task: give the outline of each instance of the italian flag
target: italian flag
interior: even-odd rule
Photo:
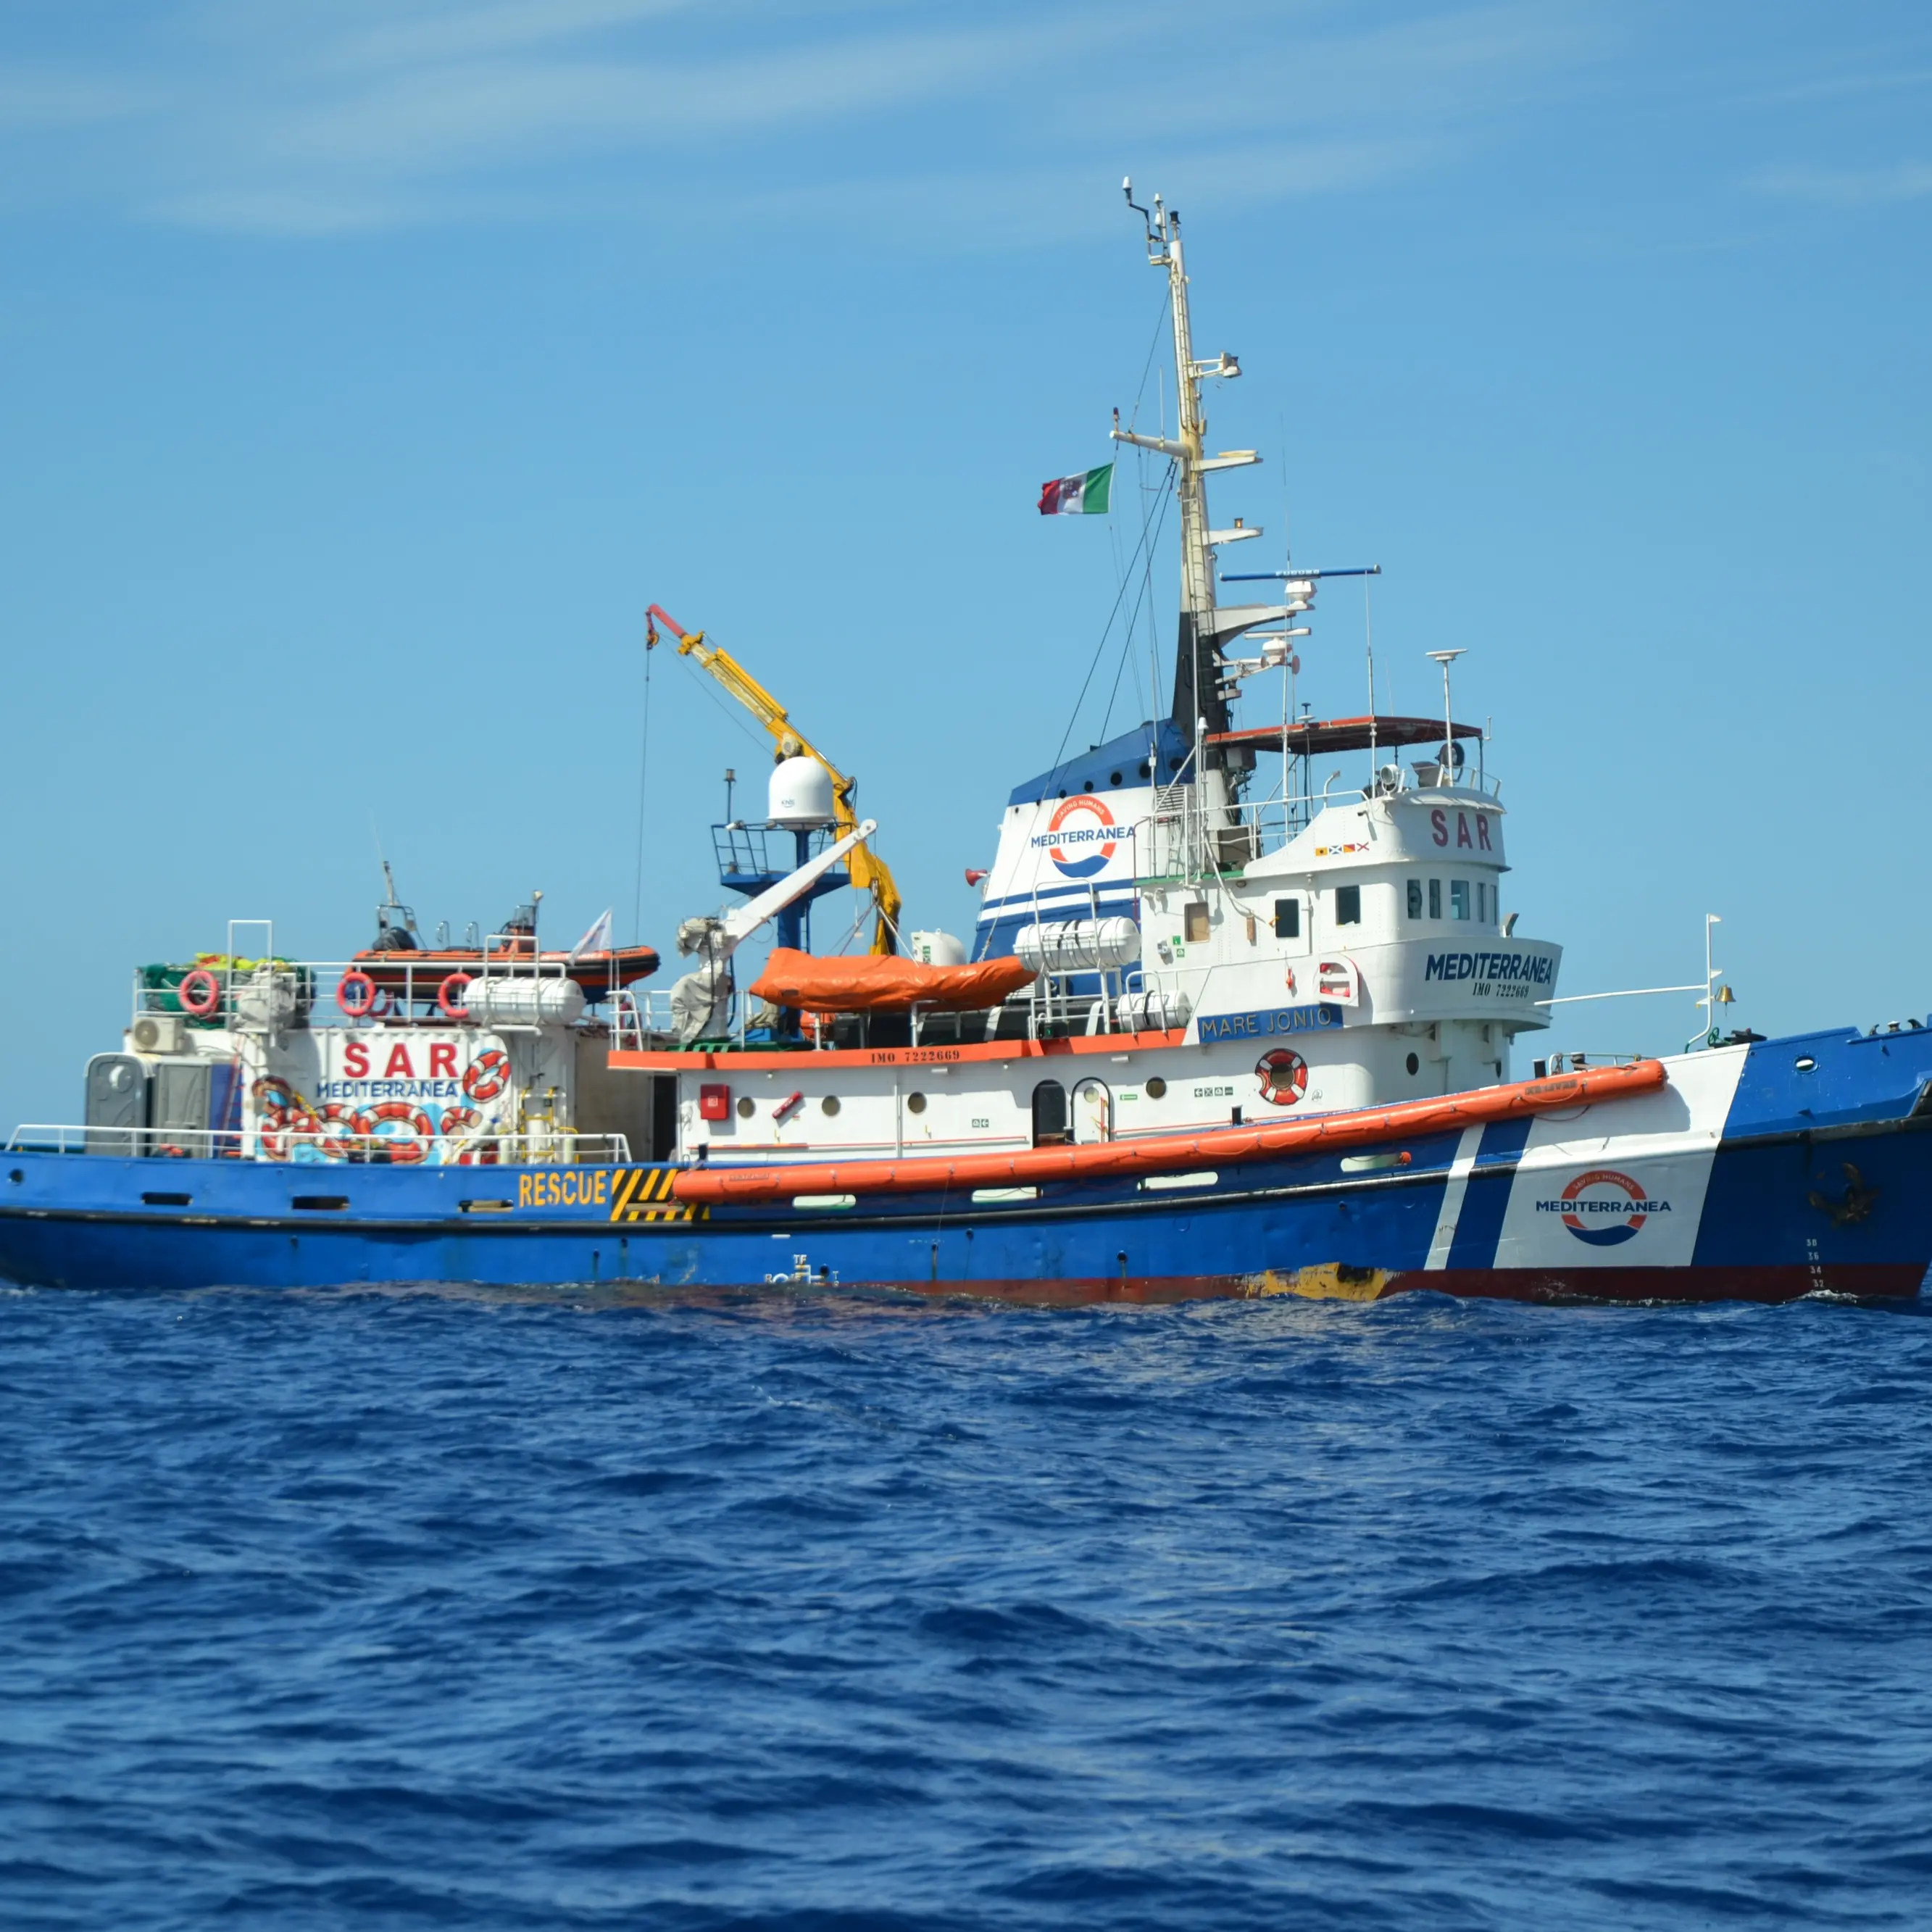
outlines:
[[[1038,506],[1040,514],[1105,514],[1108,511],[1113,465],[1110,464],[1084,472],[1048,482],[1043,485]]]

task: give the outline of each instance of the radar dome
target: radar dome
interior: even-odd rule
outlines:
[[[808,830],[833,823],[836,817],[833,790],[830,772],[818,760],[802,756],[788,759],[775,766],[770,779],[768,818],[772,824],[789,830]]]

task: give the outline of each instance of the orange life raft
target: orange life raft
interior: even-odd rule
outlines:
[[[773,949],[758,980],[750,989],[753,996],[793,1009],[838,1013],[907,1011],[914,1006],[946,1011],[983,1010],[995,1006],[1034,978],[1034,972],[1011,956],[965,965],[938,966],[894,956],[823,957],[782,946]]]
[[[1648,1093],[1664,1085],[1667,1075],[1660,1061],[1652,1060],[1358,1112],[1085,1145],[1048,1147],[982,1155],[688,1168],[677,1174],[671,1191],[678,1202],[707,1204],[766,1202],[799,1196],[948,1190],[1112,1178],[1182,1171],[1204,1163],[1237,1162],[1285,1154],[1350,1148]]]

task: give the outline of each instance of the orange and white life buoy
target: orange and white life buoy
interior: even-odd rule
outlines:
[[[1262,1055],[1255,1066],[1263,1097],[1275,1106],[1293,1106],[1305,1096],[1309,1072],[1307,1063],[1300,1055],[1288,1048],[1273,1048]]]
[[[437,996],[437,1006],[446,1017],[457,1022],[469,1018],[468,1007],[461,1002],[461,993],[472,982],[473,976],[459,970],[449,974],[442,982]]]
[[[370,1136],[382,1144],[393,1163],[412,1164],[424,1160],[436,1130],[427,1112],[404,1100],[381,1102],[366,1111],[367,1131]],[[408,1136],[386,1130],[390,1123],[405,1124]]]
[[[502,1049],[492,1048],[478,1055],[466,1070],[462,1078],[462,1091],[467,1100],[482,1105],[496,1099],[504,1091],[509,1081],[510,1067],[508,1054]]]
[[[345,1016],[352,1018],[368,1018],[376,1010],[379,994],[376,983],[368,974],[356,970],[344,974],[338,983],[336,996],[338,1006]]]
[[[488,1164],[494,1162],[496,1156],[494,1144],[479,1142],[473,1131],[479,1126],[482,1116],[475,1107],[458,1105],[444,1109],[439,1131],[446,1144],[443,1157],[446,1164]]]
[[[206,968],[196,968],[185,974],[176,988],[177,1000],[183,1012],[194,1018],[206,1018],[214,1014],[220,1006],[221,997],[220,986],[214,974]]]
[[[325,1159],[344,1161],[349,1158],[354,1143],[368,1137],[369,1125],[356,1108],[341,1102],[329,1101],[320,1108],[318,1130],[320,1135],[320,1146]]]

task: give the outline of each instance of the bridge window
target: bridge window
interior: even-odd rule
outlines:
[[[1438,878],[1430,878],[1428,882],[1428,916],[1432,920],[1439,920],[1442,915],[1441,880]]]
[[[1470,916],[1469,882],[1463,880],[1451,880],[1450,884],[1451,917],[1456,920],[1467,920]]]
[[[1279,898],[1274,902],[1274,932],[1277,938],[1293,938],[1300,937],[1300,902],[1298,898]]]
[[[1336,889],[1335,916],[1336,926],[1358,925],[1361,919],[1360,887],[1358,884],[1340,886]]]
[[[1477,916],[1478,922],[1486,923],[1490,919],[1489,903],[1489,888],[1486,882],[1478,881],[1477,884]]]
[[[1420,879],[1412,878],[1406,883],[1406,904],[1407,915],[1412,920],[1421,917],[1423,902],[1423,886]]]

